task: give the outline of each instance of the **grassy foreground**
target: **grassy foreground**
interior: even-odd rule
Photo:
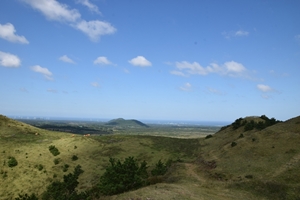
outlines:
[[[151,170],[158,160],[166,161],[170,159],[176,161],[162,179],[163,182],[136,190],[113,196],[103,197],[99,199],[146,199],[150,200],[167,199],[300,199],[300,117],[295,118],[269,127],[259,131],[255,130],[245,131],[243,127],[234,130],[230,125],[208,138],[193,138],[185,139],[145,135],[127,135],[123,134],[87,137],[59,132],[46,131],[35,127],[0,116],[0,199],[14,199],[18,194],[33,193],[40,195],[53,180],[62,180],[63,175],[72,172],[75,166],[80,164],[84,172],[79,178],[78,191],[84,191],[98,184],[101,176],[109,164],[109,156],[122,160],[129,156],[133,156],[140,161],[146,160]],[[51,144],[59,150],[60,154],[56,156],[52,155],[48,148]],[[8,167],[9,157],[14,157],[18,162],[17,166]],[[77,160],[72,159],[73,155],[78,156]],[[235,147],[231,144],[235,142]]]

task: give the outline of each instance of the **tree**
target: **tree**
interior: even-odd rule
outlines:
[[[68,199],[69,200],[77,200],[86,199],[87,195],[84,193],[79,193],[78,195],[75,189],[79,183],[77,180],[80,174],[81,174],[85,171],[82,170],[80,165],[77,165],[74,170],[74,174],[70,173],[68,175],[64,175],[63,179],[65,180],[63,182],[55,181],[50,184],[47,188],[47,190],[43,193],[42,198],[44,200],[64,200]]]
[[[156,165],[156,166],[151,172],[151,174],[154,176],[158,176],[163,175],[167,172],[167,168],[166,164],[162,163],[160,159]]]
[[[137,161],[134,157],[127,157],[123,164],[120,160],[116,160],[112,158],[109,159],[110,165],[106,170],[104,174],[100,177],[100,181],[99,188],[102,193],[106,195],[111,195],[120,193],[134,189],[136,189],[146,185],[148,176],[147,169],[147,163],[144,161],[139,165]]]

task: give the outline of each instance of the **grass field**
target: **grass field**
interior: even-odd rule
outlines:
[[[174,162],[164,177],[162,177],[163,182],[136,190],[113,196],[102,197],[99,199],[146,199],[150,200],[169,199],[300,199],[300,117],[285,122],[277,124],[260,131],[253,130],[244,132],[242,127],[235,130],[228,127],[214,134],[218,129],[209,129],[209,127],[158,127],[129,130],[117,130],[112,134],[87,136],[43,130],[29,125],[0,116],[0,199],[13,199],[20,193],[33,193],[40,195],[53,180],[62,180],[63,176],[73,171],[74,167],[80,163],[84,172],[79,178],[78,190],[83,191],[95,186],[109,164],[109,158],[111,157],[123,160],[129,156],[133,156],[140,161],[146,160],[150,171],[159,160],[166,161],[172,158]],[[59,150],[60,154],[54,157],[49,150],[49,145],[53,145]],[[8,167],[9,157],[14,157],[19,164],[14,167]],[[74,155],[78,156],[78,160],[71,160]],[[212,134],[211,138],[207,139],[203,136]],[[236,146],[232,146],[232,142],[236,142]]]

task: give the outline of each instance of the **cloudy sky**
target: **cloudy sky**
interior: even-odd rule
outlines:
[[[162,1],[142,0],[0,0],[0,114],[11,116],[41,116],[56,117],[111,118],[121,117],[125,118],[150,119],[212,121],[231,121],[241,117],[264,114],[277,119],[284,120],[300,115],[300,2],[296,0],[262,0],[252,1],[230,0],[226,1],[218,0],[166,0]]]

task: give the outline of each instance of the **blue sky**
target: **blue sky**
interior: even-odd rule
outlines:
[[[259,1],[233,0],[224,1],[218,0],[167,0],[161,1],[139,0],[0,0],[0,114],[14,116],[76,117],[85,118],[114,118],[119,117],[140,119],[214,121],[231,121],[241,117],[264,114],[282,121],[300,115],[300,2],[296,0],[264,0]]]

